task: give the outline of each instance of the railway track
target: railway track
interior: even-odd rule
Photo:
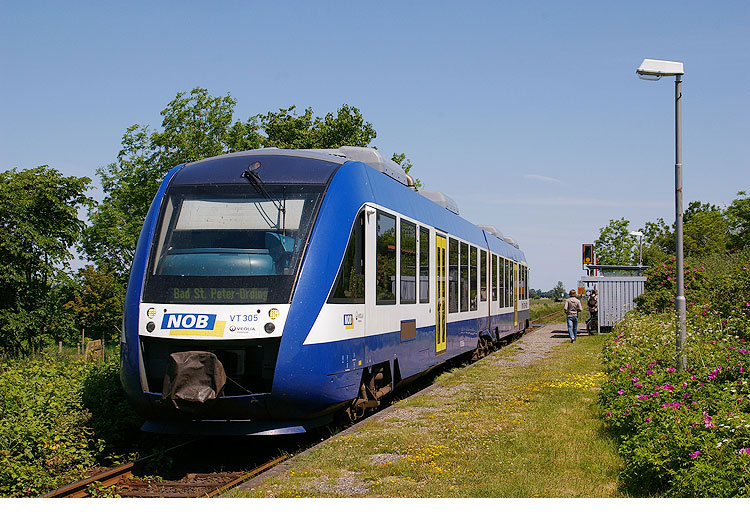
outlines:
[[[143,498],[172,498],[177,497],[200,498],[209,498],[217,496],[237,485],[244,482],[277,465],[290,457],[290,454],[284,454],[265,461],[247,470],[214,472],[209,469],[198,469],[200,472],[191,472],[169,479],[151,475],[137,476],[139,468],[143,467],[158,456],[177,451],[193,444],[200,440],[195,440],[153,455],[97,473],[87,478],[54,490],[42,496],[44,498],[86,498],[104,496]]]

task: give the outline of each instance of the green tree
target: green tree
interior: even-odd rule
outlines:
[[[638,262],[638,249],[637,242],[633,236],[629,235],[629,221],[624,218],[618,219],[611,219],[608,225],[600,229],[600,236],[594,243],[598,264],[607,265],[629,265]]]
[[[105,340],[112,340],[119,334],[124,302],[124,290],[114,274],[103,269],[95,269],[92,265],[88,265],[78,271],[79,292],[71,300],[64,304],[65,310],[73,311],[78,329],[83,329],[93,338],[99,338]]]
[[[89,187],[90,179],[85,177],[66,177],[58,171],[45,165],[32,169],[20,170],[14,169],[0,173],[0,194],[4,196],[0,201],[0,350],[11,353],[27,353],[37,350],[44,344],[46,336],[53,335],[52,330],[62,328],[55,325],[60,303],[55,300],[57,288],[64,279],[72,255],[70,249],[78,242],[85,223],[78,218],[79,209],[91,203],[84,193]]]
[[[666,262],[675,254],[675,240],[674,233],[661,217],[655,222],[646,222],[645,226],[642,230],[644,234],[643,239],[643,264],[647,266],[656,266]]]
[[[688,214],[686,211],[684,218],[684,231],[683,239],[685,256],[703,256],[713,253],[720,253],[725,252],[730,241],[728,224],[721,211],[718,207],[711,205]]]
[[[557,301],[558,301],[565,297],[566,291],[564,285],[562,281],[558,281],[557,285],[548,293]]]
[[[163,119],[160,131],[151,131],[148,127],[133,125],[126,130],[116,162],[97,170],[105,193],[104,201],[89,215],[91,227],[87,229],[83,247],[87,256],[97,267],[113,273],[124,288],[142,223],[155,193],[167,172],[178,164],[225,153],[263,147],[296,148],[336,148],[343,145],[366,146],[377,136],[373,126],[365,121],[359,109],[345,105],[324,117],[315,116],[311,108],[298,115],[295,106],[251,117],[244,122],[233,122],[233,112],[236,101],[231,96],[211,97],[206,89],[196,88],[189,93],[179,93],[161,113]]]
[[[745,191],[739,191],[737,199],[733,200],[732,204],[728,206],[725,212],[726,219],[729,227],[729,244],[731,248],[740,249],[750,245],[750,200]]]

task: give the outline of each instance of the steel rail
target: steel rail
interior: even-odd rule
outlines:
[[[188,446],[198,440],[191,440],[191,441],[177,445],[161,452],[150,455],[129,463],[113,468],[51,491],[41,496],[43,498],[84,498],[88,497],[87,488],[95,483],[99,483],[103,487],[108,487],[132,477],[132,472],[135,466],[139,464],[147,461],[159,454],[167,453],[182,447]]]
[[[43,498],[83,498],[88,497],[87,488],[94,483],[100,483],[102,487],[108,487],[116,484],[132,476],[132,470],[137,462],[131,462],[70,484],[47,493],[41,496]]]
[[[206,493],[201,497],[208,498],[212,498],[261,473],[284,461],[290,457],[290,455],[284,455],[274,459],[242,475],[212,491]]]

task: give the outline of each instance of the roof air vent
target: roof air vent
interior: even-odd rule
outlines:
[[[480,227],[479,228],[494,236],[499,239],[503,239],[504,236],[502,232],[493,225],[485,225],[481,224],[476,226]]]
[[[455,201],[450,197],[441,192],[436,190],[420,189],[418,194],[423,196],[459,216],[459,210]]]
[[[396,162],[384,156],[377,150],[373,148],[350,146],[342,146],[336,149],[316,149],[306,150],[316,152],[325,153],[355,161],[361,162],[383,173],[406,186],[414,187],[413,181]]]

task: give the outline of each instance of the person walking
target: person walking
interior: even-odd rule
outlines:
[[[565,300],[564,311],[567,318],[567,325],[571,343],[574,343],[576,339],[578,326],[578,313],[582,311],[582,307],[581,303],[576,296],[577,295],[576,290],[571,289],[569,293],[569,298]]]

